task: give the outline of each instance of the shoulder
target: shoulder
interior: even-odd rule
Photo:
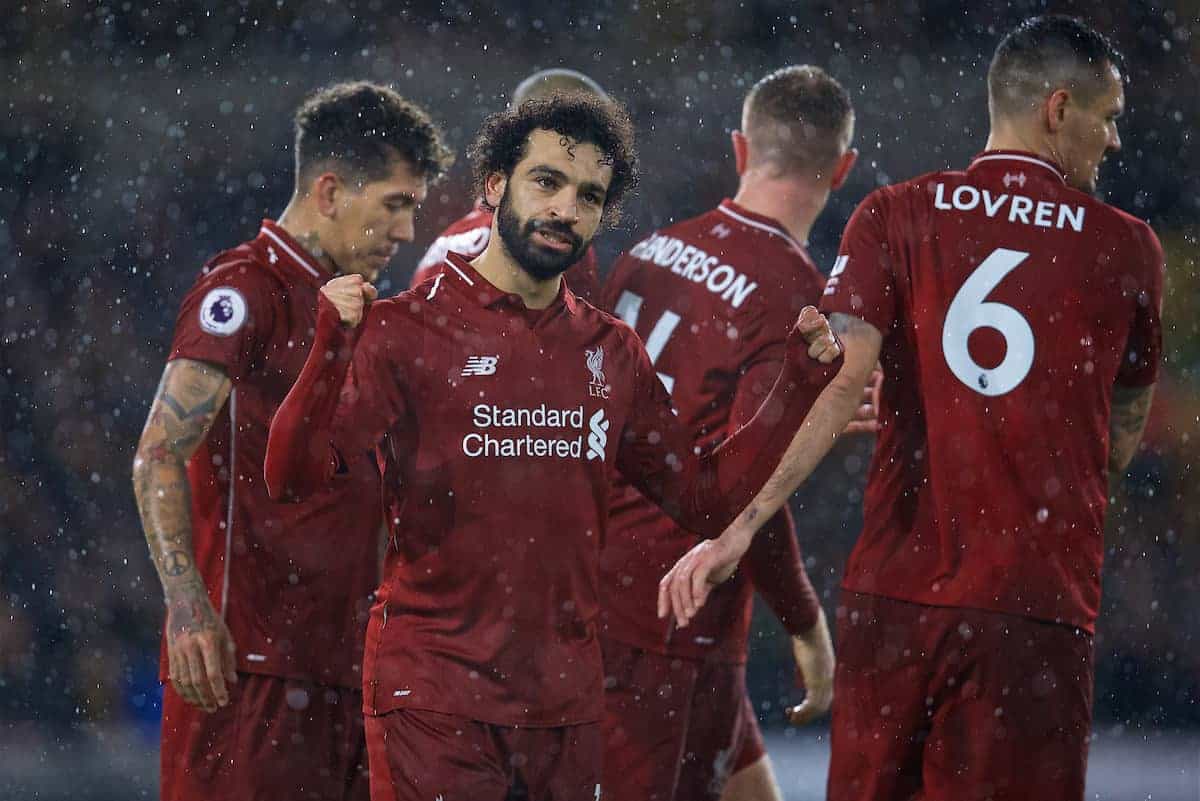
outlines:
[[[619,318],[598,308],[589,302],[575,296],[576,324],[594,341],[604,343],[626,354],[636,355],[641,353],[644,349],[642,342],[635,330]]]
[[[1076,190],[1067,190],[1075,196],[1077,203],[1088,209],[1088,214],[1094,215],[1094,221],[1099,231],[1117,246],[1133,249],[1133,253],[1161,263],[1163,254],[1162,246],[1156,234],[1146,221],[1084,193]]]
[[[287,281],[251,241],[235,248],[218,253],[203,266],[193,285],[193,289],[227,286],[244,293],[266,296],[274,296],[287,288]]]

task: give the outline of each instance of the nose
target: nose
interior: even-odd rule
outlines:
[[[561,220],[573,226],[579,219],[579,205],[576,191],[573,187],[567,186],[553,197],[549,212],[551,218]]]
[[[1121,150],[1122,145],[1120,135],[1115,125],[1114,124],[1107,148],[1112,152],[1117,152]]]

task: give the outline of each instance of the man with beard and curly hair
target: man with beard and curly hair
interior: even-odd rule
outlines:
[[[265,475],[271,496],[297,500],[336,480],[348,455],[374,446],[383,475],[385,510],[392,535],[384,581],[368,627],[363,691],[373,799],[502,801],[511,796],[592,801],[601,795],[602,662],[598,637],[598,569],[614,469],[689,529],[715,537],[762,486],[816,395],[835,371],[840,350],[823,319],[810,306],[798,318],[777,382],[759,412],[721,448],[698,458],[636,332],[576,297],[561,279],[605,221],[614,221],[637,172],[632,126],[623,106],[582,95],[558,95],[489,117],[470,151],[480,196],[497,211],[488,247],[473,262],[449,253],[442,271],[394,299],[374,302],[375,289],[360,277],[335,278],[322,289],[315,342],[300,378],[273,420]]]

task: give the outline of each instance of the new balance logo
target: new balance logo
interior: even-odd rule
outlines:
[[[722,239],[728,237],[732,232],[730,228],[722,223],[719,223],[711,229],[710,233]]]
[[[587,456],[588,461],[597,459],[604,460],[607,442],[607,433],[611,423],[606,419],[604,410],[600,409],[592,415],[589,421],[588,449]]]
[[[463,377],[474,376],[483,376],[496,374],[498,362],[498,356],[469,356],[461,373]]]

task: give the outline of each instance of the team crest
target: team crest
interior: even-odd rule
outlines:
[[[611,387],[607,383],[603,370],[604,352],[602,346],[598,345],[592,350],[585,349],[586,359],[585,365],[592,375],[589,384],[589,395],[596,398],[609,399]]]
[[[201,327],[205,332],[220,336],[229,336],[239,330],[245,322],[247,315],[247,305],[241,293],[232,287],[220,287],[207,293],[200,306],[199,319]]]

